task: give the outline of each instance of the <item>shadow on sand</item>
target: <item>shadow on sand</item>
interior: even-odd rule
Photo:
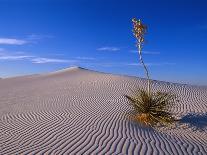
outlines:
[[[187,124],[190,127],[194,130],[199,130],[203,131],[207,126],[207,113],[201,114],[190,113],[185,116],[181,118],[180,122],[183,123]]]

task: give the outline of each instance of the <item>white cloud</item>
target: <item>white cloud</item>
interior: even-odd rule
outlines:
[[[102,47],[97,49],[99,51],[119,51],[121,49],[117,47]]]
[[[160,53],[161,52],[156,52],[146,51],[141,52],[144,54],[155,55],[159,55]]]
[[[11,38],[0,38],[0,44],[14,45],[22,45],[27,43],[27,41],[26,40],[22,40]]]
[[[49,38],[53,38],[53,36],[49,35],[42,35],[32,34],[27,36],[26,35],[25,39],[8,38],[0,38],[0,44],[5,45],[22,45],[30,43],[37,43],[37,41],[42,39]]]
[[[37,57],[30,60],[32,61],[30,62],[38,64],[51,63],[72,63],[77,62],[75,60],[71,60],[59,59],[47,58]]]
[[[59,59],[40,57],[35,56],[27,55],[23,52],[16,52],[12,54],[10,54],[3,52],[5,53],[0,53],[0,60],[16,61],[19,60],[17,61],[24,60],[31,61],[33,63],[43,64],[46,63],[73,63],[78,61],[76,60],[71,60]]]
[[[39,40],[47,38],[54,38],[54,36],[50,35],[36,34],[31,34],[27,36],[26,39],[29,40]]]
[[[129,66],[141,66],[141,64],[139,63],[129,63],[125,65]]]
[[[21,55],[0,55],[0,60],[21,60],[30,58],[33,56]]]
[[[176,63],[164,62],[162,63],[145,63],[147,67],[148,66],[161,66],[172,65],[176,65]],[[126,65],[131,66],[142,66],[142,64],[138,63],[129,63]]]
[[[131,50],[128,52],[133,53],[138,53],[138,51],[136,50]]]
[[[160,53],[161,52],[148,51],[142,51],[143,54],[150,55],[159,55]],[[138,53],[138,51],[136,50],[130,50],[131,53]]]
[[[83,60],[95,60],[95,58],[91,57],[76,57],[76,59]]]

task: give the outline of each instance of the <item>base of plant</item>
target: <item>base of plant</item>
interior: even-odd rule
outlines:
[[[176,124],[180,121],[178,120],[171,120],[171,122],[169,123],[165,123],[165,124],[160,121],[161,122],[155,122],[149,118],[151,117],[147,115],[149,114],[135,114],[137,115],[130,116],[130,120],[131,120],[138,123],[139,124],[144,127],[151,127],[153,128],[165,126],[171,127],[176,125],[174,124]]]
[[[151,126],[149,125],[153,122],[150,122],[150,118],[148,114],[143,114],[145,113],[141,114],[138,114],[134,116],[134,120],[145,126]]]
[[[150,94],[145,90],[140,90],[136,91],[134,96],[130,97],[132,96],[125,95],[125,96],[130,102],[134,109],[136,114],[133,116],[133,120],[134,120],[145,126],[149,126],[153,127],[163,125],[169,125],[173,124],[176,120],[172,115],[170,112],[170,109],[176,100],[176,96],[169,93],[163,92],[150,93]]]

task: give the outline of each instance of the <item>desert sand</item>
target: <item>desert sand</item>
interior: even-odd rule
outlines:
[[[207,154],[207,87],[195,86],[158,81],[153,81],[153,89],[161,91],[171,91],[177,95],[179,102],[176,102],[172,110],[176,117],[181,119],[183,123],[173,128],[160,127],[159,131],[143,127],[133,121],[129,117],[133,111],[128,101],[123,95],[133,93],[129,90],[148,86],[146,79],[135,77],[108,74],[89,70],[77,67],[73,67],[63,70],[45,74],[33,75],[1,79],[0,84],[0,155],[27,154],[50,154],[54,155],[67,154],[75,155],[86,154],[107,154],[105,155],[119,154],[123,155],[152,154],[197,154]]]

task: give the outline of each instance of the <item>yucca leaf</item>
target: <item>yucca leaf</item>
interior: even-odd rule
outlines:
[[[171,113],[170,114],[170,109],[174,104],[176,97],[176,96],[170,93],[164,92],[149,93],[145,90],[141,89],[142,90],[133,91],[135,95],[134,96],[130,96],[126,95],[125,96],[130,102],[138,116],[140,115],[140,117],[144,115],[148,117],[146,118],[139,119],[145,121],[141,123],[147,124],[150,126],[154,126],[158,124],[158,123],[163,124],[170,124],[174,122],[175,120]]]

